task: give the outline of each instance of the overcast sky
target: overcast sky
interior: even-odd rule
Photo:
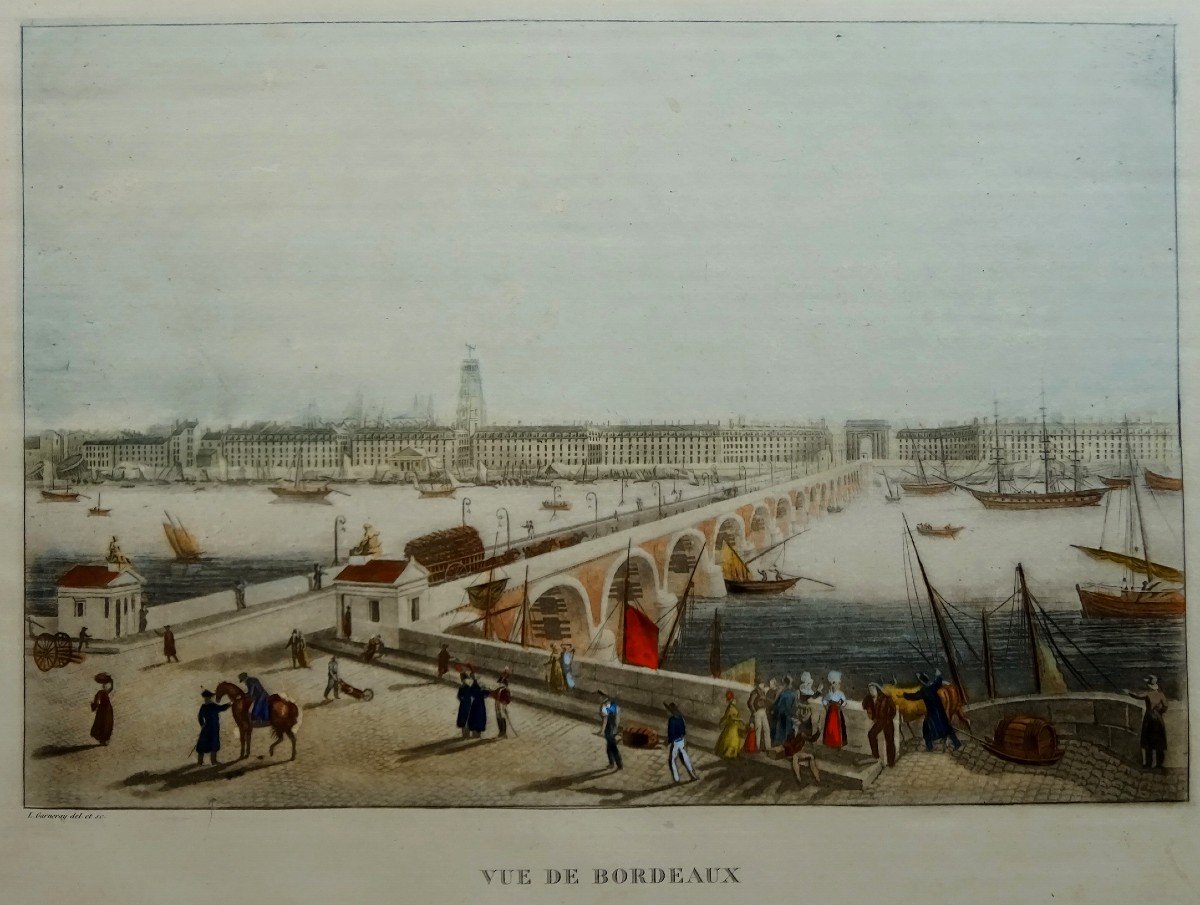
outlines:
[[[178,414],[211,423],[294,416],[312,400],[324,414],[342,414],[357,392],[395,412],[426,392],[451,416],[464,342],[477,345],[491,420],[879,417],[926,423],[989,412],[995,395],[1004,414],[1031,414],[1044,380],[1050,409],[1076,415],[1174,411],[1176,375],[1171,31],[1152,27],[904,25],[468,24],[27,29],[24,37],[27,411],[30,426],[137,427]]]

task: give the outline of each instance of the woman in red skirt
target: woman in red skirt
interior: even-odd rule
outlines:
[[[847,699],[841,688],[841,672],[831,671],[827,677],[830,687],[823,697],[823,702],[826,709],[823,736],[823,742],[825,746],[834,749],[839,749],[846,744],[847,734],[845,717],[843,712]]]

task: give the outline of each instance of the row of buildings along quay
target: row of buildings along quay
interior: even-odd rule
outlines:
[[[969,423],[905,426],[882,420],[849,420],[835,426],[822,419],[757,424],[743,419],[697,423],[488,424],[479,359],[470,354],[461,364],[458,400],[453,424],[434,424],[430,405],[422,416],[370,419],[360,416],[333,422],[300,425],[265,422],[219,429],[201,427],[197,420],[182,420],[156,432],[97,435],[53,429],[25,438],[26,475],[38,478],[45,461],[54,462],[60,472],[113,476],[209,479],[266,479],[299,467],[307,473],[350,479],[417,474],[440,468],[472,473],[482,468],[496,476],[521,475],[553,465],[573,469],[593,468],[599,473],[660,466],[693,469],[726,466],[730,471],[803,463],[818,467],[856,458],[981,462],[999,455],[1011,463],[1042,457],[1043,427],[1041,418],[1004,419],[973,418]],[[1045,427],[1051,455],[1054,459],[1117,463],[1130,455],[1143,462],[1171,462],[1178,458],[1178,431],[1174,421],[1141,418],[1114,420],[1051,418]]]

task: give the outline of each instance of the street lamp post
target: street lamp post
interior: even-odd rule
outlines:
[[[739,464],[739,472],[743,482],[743,492],[748,491],[748,470],[745,464]]]
[[[663,516],[662,489],[659,481],[651,481],[651,486],[656,489],[658,500],[658,516],[661,520]]]
[[[511,539],[510,518],[509,513],[506,507],[501,507],[496,511],[498,521],[503,517],[506,533],[506,553],[511,547]]]
[[[339,514],[335,519],[333,531],[333,565],[339,564],[339,533],[345,531],[345,517]]]
[[[469,497],[464,497],[461,504],[462,524],[464,527],[466,523],[465,520],[466,516],[470,511],[470,507],[471,501]]]
[[[585,495],[585,499],[590,499],[593,505],[594,515],[594,522],[598,522],[598,498],[596,493],[592,491],[588,491]]]
[[[624,476],[620,480],[621,495],[620,496],[620,505],[625,505],[625,491],[627,480]]]

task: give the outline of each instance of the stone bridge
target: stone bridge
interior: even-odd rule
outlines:
[[[855,462],[753,491],[639,525],[505,567],[510,586],[495,608],[497,637],[516,639],[526,566],[528,570],[530,644],[541,647],[570,640],[581,656],[601,661],[615,659],[622,627],[616,617],[629,568],[629,600],[658,622],[663,642],[673,619],[672,610],[696,563],[695,594],[705,597],[724,597],[725,585],[720,564],[722,548],[729,543],[746,559],[799,531],[833,505],[845,502],[862,490],[869,466]],[[431,629],[445,630],[459,618],[453,612],[464,604],[466,587],[481,580],[478,575],[431,588],[434,618],[425,620]]]

